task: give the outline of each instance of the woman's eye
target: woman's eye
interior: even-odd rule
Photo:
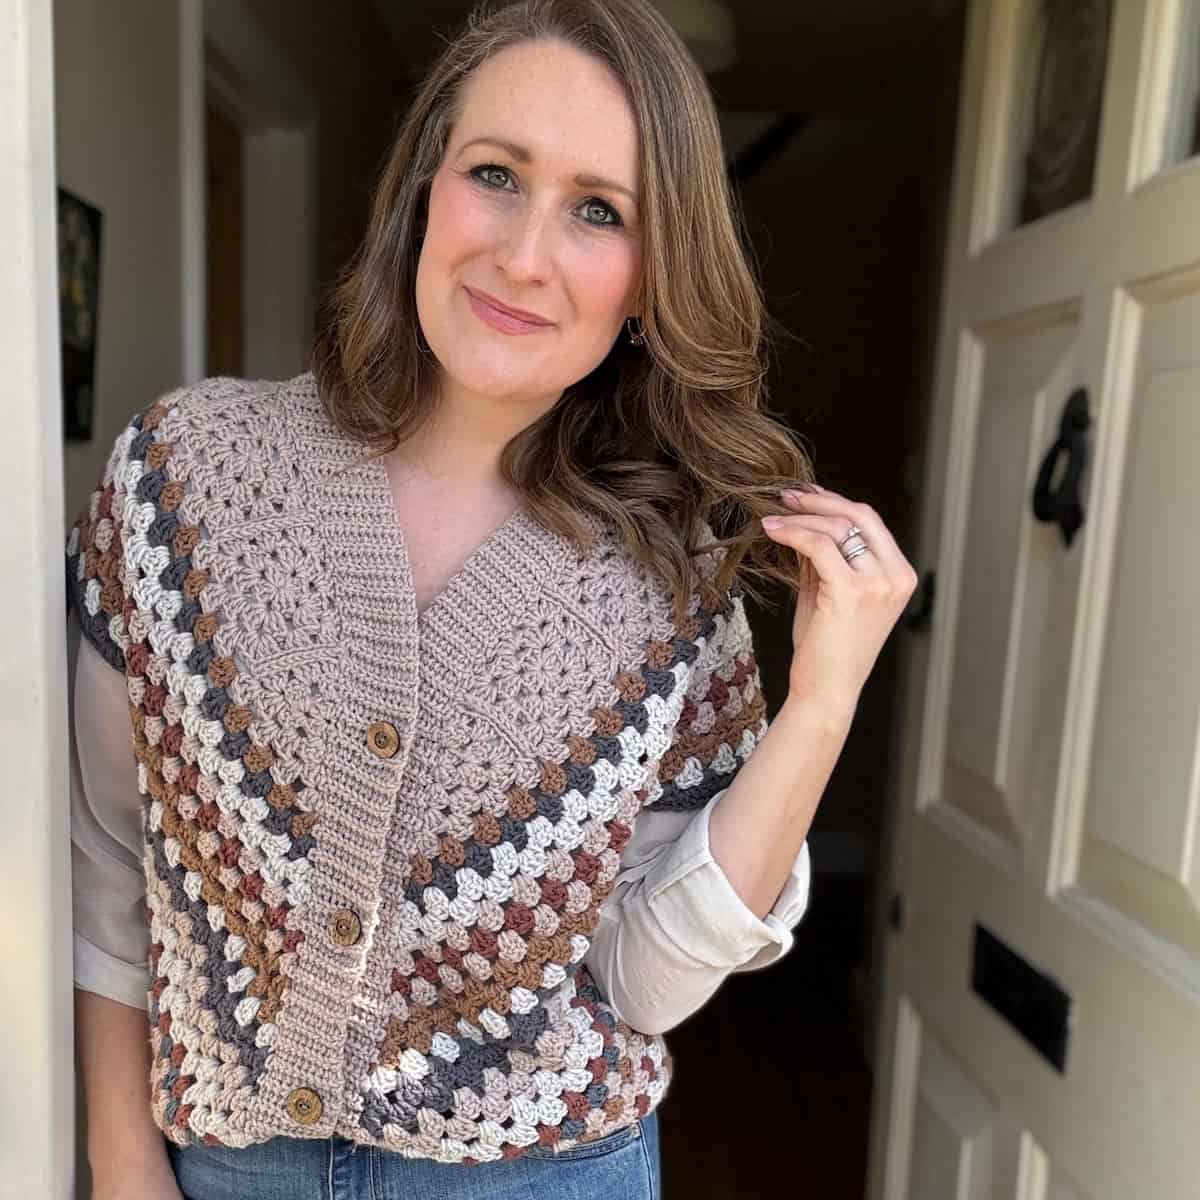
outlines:
[[[471,173],[487,185],[499,189],[506,189],[506,183],[511,177],[506,169],[493,164],[484,164],[474,169]]]
[[[578,211],[583,213],[585,222],[597,226],[607,226],[620,227],[623,222],[618,212],[605,201],[593,197],[583,202]],[[470,170],[470,174],[485,186],[495,190],[514,190],[514,181],[509,169],[493,164],[483,164]]]
[[[584,218],[590,223],[598,225],[609,225],[618,226],[622,224],[619,214],[605,202],[594,198],[583,202],[582,211],[586,214],[592,214]],[[600,219],[593,219],[597,213]]]

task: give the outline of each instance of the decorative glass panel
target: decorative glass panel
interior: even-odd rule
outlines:
[[[1172,76],[1166,133],[1165,162],[1169,165],[1200,154],[1200,0],[1179,0],[1179,26],[1175,34],[1175,62]]]
[[[1042,0],[1030,39],[1024,100],[1025,154],[1018,223],[1026,223],[1082,201],[1092,194],[1111,18],[1111,0]]]

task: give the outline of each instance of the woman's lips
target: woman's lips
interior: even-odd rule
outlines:
[[[522,318],[496,307],[479,294],[464,286],[464,291],[473,310],[485,323],[502,332],[511,333],[530,333],[552,328],[551,323]]]

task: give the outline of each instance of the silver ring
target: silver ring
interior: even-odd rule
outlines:
[[[860,535],[862,531],[856,525],[852,525],[842,540],[837,543],[839,549],[848,541],[854,537]]]
[[[869,552],[870,547],[861,536],[861,531],[857,525],[852,525],[843,539],[837,543],[838,547],[846,561],[850,562],[862,554]],[[847,551],[841,548],[855,538],[859,539],[860,544]]]

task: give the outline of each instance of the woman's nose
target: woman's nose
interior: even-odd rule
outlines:
[[[514,222],[496,250],[496,262],[512,279],[524,282],[541,282],[547,278],[552,266],[551,230],[545,214],[531,210]]]

